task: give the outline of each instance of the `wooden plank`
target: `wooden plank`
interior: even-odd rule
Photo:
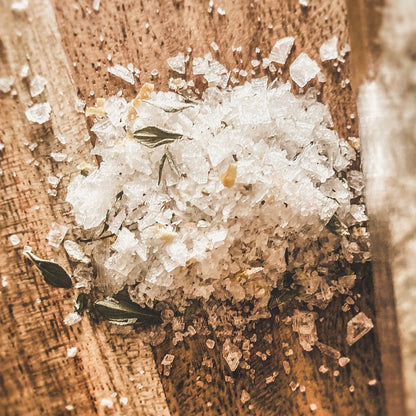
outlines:
[[[69,328],[63,324],[63,318],[73,307],[71,298],[75,294],[49,288],[21,257],[22,244],[28,244],[43,256],[51,256],[68,266],[61,250],[53,250],[46,244],[45,237],[53,221],[63,224],[70,224],[69,207],[63,200],[70,175],[81,160],[89,160],[89,145],[84,140],[88,133],[84,117],[75,111],[76,92],[57,28],[53,10],[47,0],[32,0],[27,11],[13,14],[7,2],[2,2],[0,28],[2,76],[11,75],[16,77],[15,88],[18,96],[2,95],[0,114],[4,150],[1,156],[1,223],[0,271],[4,282],[0,299],[0,317],[3,327],[0,337],[2,348],[0,414],[16,415],[53,415],[69,413],[64,406],[72,405],[76,414],[106,414],[106,408],[99,404],[104,397],[113,400],[114,412],[140,413],[144,415],[169,415],[150,347],[143,345],[140,335],[123,336],[110,333],[105,325],[94,326],[86,319],[80,324]],[[28,90],[28,82],[17,77],[22,64],[30,64],[30,75],[39,74],[48,79],[46,91],[38,98],[32,100]],[[41,126],[29,123],[23,112],[33,102],[48,101],[52,108],[51,121]],[[48,197],[46,177],[54,172],[63,174],[57,198]],[[73,156],[73,163],[56,163],[49,156],[51,151],[63,151]],[[67,358],[67,347],[78,347],[76,358]],[[22,243],[13,247],[8,239],[13,234],[18,235]],[[63,147],[55,137],[59,134],[66,138],[67,144]],[[121,405],[118,399],[123,396],[129,399],[128,405]],[[26,144],[37,143],[37,147],[32,154]]]
[[[4,244],[0,270],[10,284],[2,290],[2,320],[7,326],[0,339],[6,347],[1,375],[2,396],[0,404],[10,414],[61,414],[66,404],[75,404],[74,414],[90,414],[105,411],[99,404],[100,399],[115,393],[129,398],[129,407],[122,410],[115,399],[114,414],[163,414],[163,394],[152,367],[142,375],[140,362],[150,362],[146,348],[140,345],[138,333],[126,337],[110,334],[105,325],[93,326],[84,321],[80,327],[68,328],[61,325],[62,317],[71,307],[71,300],[59,291],[51,290],[33,276],[6,238],[19,231],[22,240],[52,255],[43,239],[53,217],[64,220],[56,209],[57,201],[45,197],[46,186],[38,181],[50,171],[44,157],[50,153],[54,134],[52,125],[35,129],[22,118],[24,104],[19,100],[25,89],[19,87],[18,101],[3,95],[0,117],[5,134],[6,149],[1,162],[5,173],[2,177],[2,210],[6,211],[1,231]],[[122,89],[127,98],[133,98],[141,84],[131,87],[106,72],[107,56],[111,52],[113,63],[127,64],[131,62],[142,70],[141,82],[151,80],[150,72],[156,67],[160,74],[156,82],[158,88],[166,90],[168,78],[173,75],[167,68],[166,59],[191,46],[195,57],[209,52],[209,45],[213,40],[221,47],[216,58],[229,67],[251,70],[250,60],[256,58],[255,49],[258,45],[266,57],[277,38],[289,35],[296,36],[296,49],[290,60],[303,50],[319,61],[319,45],[336,33],[342,45],[349,41],[343,0],[323,0],[307,9],[301,8],[297,0],[288,0],[277,7],[275,1],[218,1],[214,5],[227,11],[225,16],[207,13],[207,2],[189,0],[133,2],[103,2],[98,13],[91,11],[91,1],[79,0],[72,2],[53,2],[64,51],[67,55],[78,96],[93,103],[92,90],[96,96],[109,96]],[[382,415],[384,400],[382,382],[370,388],[367,380],[379,378],[380,363],[376,333],[371,333],[350,348],[345,343],[346,323],[353,313],[340,313],[342,299],[337,298],[326,311],[318,328],[320,339],[351,357],[351,363],[335,377],[336,364],[316,351],[305,353],[288,327],[278,317],[258,324],[255,330],[258,340],[254,347],[263,352],[270,349],[270,358],[264,361],[254,356],[249,362],[254,374],[244,370],[230,375],[222,359],[220,347],[208,351],[203,337],[189,338],[175,347],[168,342],[153,350],[159,371],[163,355],[168,351],[177,356],[170,377],[163,377],[162,381],[171,414],[184,415],[254,414],[263,415],[284,414],[297,415],[310,414],[309,404],[316,403],[319,415],[349,414],[360,415]],[[349,116],[356,111],[353,90],[341,87],[341,81],[350,77],[348,60],[339,73],[329,64],[323,65],[328,81],[324,86],[317,84],[324,102],[329,104],[336,128],[342,137],[357,136],[356,121]],[[374,320],[371,277],[368,270],[356,290],[362,294],[358,307]],[[41,165],[40,173],[32,166],[23,163],[31,154],[23,145],[24,140],[43,136],[45,140],[35,153]],[[67,346],[79,346],[79,355],[74,361],[65,358]],[[305,394],[289,389],[291,380],[306,385]],[[17,53],[5,42],[7,31],[1,34],[2,52]],[[243,388],[251,394],[251,400],[243,405],[240,399]],[[233,55],[231,46],[243,45],[242,57]],[[279,372],[274,383],[266,385],[264,380],[275,371]],[[28,208],[35,199],[40,207],[37,216]],[[290,361],[291,373],[286,375],[282,367],[282,360]],[[204,355],[213,360],[212,369],[201,364]],[[39,359],[33,357],[30,346],[39,339],[39,345],[35,350]],[[317,370],[323,363],[331,370],[325,375]],[[6,15],[10,25],[21,17]],[[27,39],[22,39],[19,50],[25,51]],[[265,335],[272,335],[272,345],[264,339]],[[288,66],[283,69],[283,78],[288,76]],[[351,384],[356,388],[354,394],[349,391]],[[232,382],[225,382],[225,376],[231,376]],[[284,355],[291,347],[293,355]]]

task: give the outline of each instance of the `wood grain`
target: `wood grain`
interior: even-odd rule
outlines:
[[[166,352],[176,356],[170,377],[161,376],[164,392],[160,388],[145,347],[140,344],[140,333],[126,337],[109,333],[105,325],[92,326],[85,320],[80,327],[69,328],[62,325],[62,317],[71,307],[71,300],[64,293],[47,288],[23,262],[17,249],[11,246],[7,237],[16,232],[21,240],[56,258],[63,253],[53,253],[43,240],[52,220],[67,221],[62,215],[68,209],[60,202],[64,194],[62,185],[57,200],[46,196],[45,176],[54,169],[63,170],[47,158],[56,141],[53,123],[38,129],[27,123],[23,114],[28,87],[19,85],[17,98],[1,95],[0,119],[5,150],[0,159],[4,173],[1,177],[2,243],[0,265],[2,276],[8,276],[8,286],[2,289],[0,314],[4,327],[0,337],[4,352],[1,356],[1,410],[7,414],[65,414],[65,405],[74,404],[74,410],[67,414],[163,414],[164,393],[172,415],[205,415],[309,415],[312,402],[318,406],[317,415],[383,415],[384,394],[379,375],[380,363],[376,333],[372,332],[350,348],[345,343],[346,323],[354,314],[340,312],[342,298],[336,299],[323,314],[318,329],[320,340],[340,350],[352,360],[347,367],[339,369],[335,362],[315,351],[307,353],[301,349],[294,334],[279,316],[260,322],[249,336],[258,335],[253,351],[270,352],[270,357],[264,361],[253,354],[249,361],[251,368],[231,374],[224,363],[218,343],[214,350],[208,350],[203,335],[190,338],[174,347],[168,341],[153,351],[157,368]],[[191,46],[193,56],[201,56],[209,51],[211,42],[215,41],[221,49],[213,56],[228,67],[251,70],[251,59],[267,56],[275,41],[284,36],[294,35],[297,43],[288,64],[303,50],[319,62],[319,45],[336,34],[341,46],[348,42],[345,6],[342,0],[322,0],[305,9],[295,0],[277,1],[217,1],[212,15],[207,12],[207,2],[186,0],[102,1],[99,12],[92,11],[90,1],[62,2],[55,0],[53,4],[63,48],[69,62],[74,86],[67,86],[62,91],[66,96],[75,88],[79,97],[93,103],[96,97],[113,95],[121,89],[127,98],[134,97],[141,84],[131,86],[107,73],[108,54],[112,55],[111,64],[133,64],[141,69],[141,82],[150,81],[152,69],[158,69],[159,77],[154,81],[158,89],[166,90],[169,77],[177,75],[168,70],[166,59]],[[327,80],[326,84],[311,83],[320,89],[322,101],[330,106],[336,130],[344,138],[357,135],[356,121],[350,117],[356,110],[353,91],[349,85],[342,89],[341,81],[350,78],[349,58],[339,71],[330,63],[322,64]],[[4,75],[17,72],[8,56],[14,54],[18,37],[12,27],[17,20],[24,27],[41,34],[40,26],[19,16],[1,14],[9,29],[1,32],[1,56],[7,63]],[[370,270],[366,270],[356,289],[362,296],[358,303],[360,308],[375,321]],[[42,50],[53,46],[41,38],[31,43],[25,38],[20,38],[18,63],[30,47],[37,48],[30,52],[34,61],[43,59]],[[35,153],[40,169],[24,161],[33,157],[23,142],[43,139]],[[117,393],[112,411],[99,406],[99,400]],[[66,347],[78,345],[79,353],[75,359],[66,359]],[[292,380],[306,386],[305,393],[290,390],[289,384]],[[82,150],[88,147],[77,134],[72,138]],[[244,405],[240,399],[244,388],[252,398]],[[128,408],[118,405],[119,396],[129,397]],[[286,375],[282,367],[283,360],[290,361],[291,373]],[[51,83],[59,82],[60,72],[47,76]],[[46,65],[57,72],[55,59],[48,58]],[[264,381],[276,370],[278,374],[270,385]],[[233,54],[232,45],[242,47],[242,55]],[[324,363],[330,370],[324,375],[317,370]],[[366,383],[376,377],[380,382],[372,388]],[[212,359],[212,368],[202,364],[203,358]],[[288,79],[288,65],[282,68],[282,78]],[[221,6],[227,14],[221,17],[215,10]],[[194,79],[201,90],[204,86],[201,79]],[[256,56],[255,47],[261,47],[261,56]],[[141,368],[141,362],[148,363],[149,368]],[[356,388],[353,394],[348,390],[352,384]],[[339,377],[334,376],[335,369],[340,371]],[[290,348],[294,355],[285,356]],[[11,41],[6,33],[14,34]]]
[[[0,299],[0,317],[3,327],[0,336],[2,351],[0,364],[1,372],[0,414],[14,415],[107,414],[106,408],[99,404],[104,397],[114,400],[113,413],[157,415],[169,415],[150,348],[142,343],[141,336],[135,334],[123,337],[111,335],[105,325],[94,326],[85,318],[81,324],[71,327],[63,325],[63,317],[74,308],[71,299],[75,294],[49,288],[23,259],[21,252],[23,244],[30,244],[41,257],[51,256],[69,268],[62,250],[54,251],[46,243],[45,237],[53,221],[70,225],[69,206],[63,202],[69,177],[81,160],[89,161],[90,144],[83,141],[88,134],[84,117],[75,111],[76,92],[57,29],[53,11],[48,1],[33,0],[28,11],[13,14],[6,3],[2,3],[0,31],[2,67],[2,76],[14,75],[17,95],[2,95],[0,114],[4,151],[1,157],[1,208],[2,219],[1,226],[0,271],[4,282]],[[27,62],[30,66],[30,75],[39,74],[49,79],[44,93],[32,101],[50,103],[52,108],[51,121],[40,126],[28,122],[23,111],[32,104],[27,81],[18,78],[21,66]],[[56,198],[48,197],[46,177],[60,172],[63,176]],[[50,156],[51,151],[63,151],[74,157],[72,163],[55,163]],[[12,247],[8,237],[13,234],[19,235],[22,244]],[[67,358],[67,350],[70,346],[79,348],[75,358]],[[67,144],[63,147],[55,137],[59,134],[66,138]],[[129,403],[123,407],[118,401],[121,396],[128,397]],[[32,154],[27,146],[33,143],[39,144]],[[70,412],[64,408],[69,405],[75,409]]]

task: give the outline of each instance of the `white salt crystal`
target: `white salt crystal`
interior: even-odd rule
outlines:
[[[357,205],[353,204],[352,206],[351,204],[350,212],[356,221],[361,222],[369,220],[365,213],[365,206],[363,205]]]
[[[9,236],[9,240],[12,245],[15,246],[19,244],[20,243],[20,239],[17,235],[13,234]]]
[[[323,373],[324,374],[328,372],[329,370],[326,366],[322,365],[319,367],[319,372]]]
[[[112,399],[110,398],[102,398],[100,402],[100,404],[102,407],[113,408],[113,406],[114,404]]]
[[[338,362],[340,366],[340,367],[344,367],[345,366],[350,362],[350,358],[346,357],[340,357],[338,361]]]
[[[26,116],[29,121],[39,123],[37,124],[42,124],[46,122],[50,119],[51,108],[49,103],[45,101],[45,103],[36,104],[26,110],[25,113]]]
[[[371,386],[375,386],[377,383],[377,379],[372,379],[368,381],[368,385]]]
[[[72,325],[73,325],[81,321],[82,319],[82,318],[78,313],[74,312],[72,312],[67,315],[64,320],[64,324],[69,326]]]
[[[289,362],[285,360],[282,363],[284,370],[287,376],[288,375],[289,375],[291,371],[291,367]]]
[[[234,344],[233,344],[229,338],[227,338],[223,345],[222,354],[230,369],[233,372],[237,369],[240,362],[241,356],[242,358],[242,353],[238,347]]]
[[[350,320],[347,324],[347,335],[346,339],[348,344],[351,345],[355,343],[370,331],[374,326],[372,320],[366,316],[363,312],[360,312]]]
[[[337,36],[333,37],[322,44],[319,49],[321,61],[324,62],[324,61],[336,59],[338,56],[338,51],[337,46],[338,40]]]
[[[83,100],[82,100],[77,97],[75,99],[75,110],[79,113],[84,113],[85,105],[86,107],[86,102]]]
[[[274,62],[284,65],[292,49],[294,42],[294,37],[286,37],[277,41],[273,47],[270,54],[269,59]]]
[[[58,185],[61,179],[55,176],[51,175],[47,177],[47,182],[54,188],[56,188]]]
[[[76,356],[77,352],[77,347],[70,347],[72,348],[67,348],[67,357],[71,358]]]
[[[23,79],[27,77],[28,77],[29,71],[29,65],[25,64],[21,67],[19,74],[19,76]]]
[[[92,6],[93,10],[98,12],[100,7],[100,0],[93,0],[93,2]]]
[[[127,405],[128,403],[128,397],[120,397],[120,399],[119,400],[122,405]]]
[[[207,339],[206,342],[206,344],[209,349],[213,349],[215,345],[215,341],[211,339]]]
[[[67,411],[72,411],[74,408],[74,406],[72,405],[66,405],[65,408]]]
[[[320,68],[316,62],[316,61],[311,59],[306,53],[302,52],[295,60],[290,66],[290,75],[292,79],[298,86],[303,87],[320,72]]]
[[[68,226],[57,224],[59,223],[52,222],[52,226],[49,232],[46,237],[47,241],[48,239],[48,244],[56,248],[58,248],[61,243],[63,240],[68,230]]]
[[[12,77],[4,77],[0,78],[0,92],[7,93],[11,91],[11,87],[13,86],[14,82],[14,78]]]
[[[313,346],[318,339],[316,326],[315,321],[317,318],[317,314],[312,312],[300,311],[296,309],[292,318],[292,327],[293,331],[299,333],[299,340],[302,347],[307,351],[311,351],[313,348]]]
[[[61,162],[65,160],[67,158],[67,154],[58,152],[51,152],[50,155],[54,161],[55,160],[57,162]]]
[[[91,260],[90,259],[89,257],[85,255],[83,248],[77,243],[73,241],[69,240],[65,240],[63,245],[65,250],[69,257],[71,261],[84,263],[85,264],[89,264]]]
[[[180,52],[176,55],[176,56],[168,58],[167,63],[172,70],[180,74],[185,74],[185,57],[184,53]]]
[[[48,82],[47,79],[37,74],[33,77],[33,78],[30,83],[30,93],[31,97],[35,97],[41,94],[44,90],[44,89]]]
[[[210,45],[212,49],[216,52],[219,50],[219,46],[218,45],[214,40]]]
[[[24,11],[28,8],[29,2],[29,0],[16,0],[12,2],[11,7],[12,10],[15,11],[19,12]]]
[[[243,404],[244,404],[250,400],[251,398],[250,394],[244,389],[243,388],[242,393],[240,399],[242,403]]]
[[[317,409],[318,408],[316,404],[312,403],[310,405],[310,410],[313,412],[315,412]]]
[[[221,16],[225,16],[226,12],[225,10],[219,7],[217,9],[217,13]]]
[[[163,366],[170,365],[172,364],[175,358],[175,356],[171,354],[166,354],[163,359],[161,363]]]
[[[107,67],[107,71],[111,74],[122,79],[123,80],[133,85],[135,84],[135,82],[133,74],[130,70],[123,66],[121,65],[117,64],[111,67]]]

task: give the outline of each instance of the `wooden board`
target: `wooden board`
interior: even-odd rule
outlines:
[[[324,313],[318,331],[321,341],[341,350],[352,362],[343,369],[317,351],[308,354],[302,350],[290,328],[277,318],[260,322],[255,329],[258,341],[254,345],[254,351],[270,351],[270,358],[264,361],[255,355],[249,362],[253,372],[243,370],[231,375],[222,359],[220,347],[208,351],[203,337],[188,338],[175,347],[167,342],[152,351],[142,344],[139,332],[128,336],[113,334],[105,323],[94,325],[84,319],[81,325],[68,328],[61,321],[72,308],[70,296],[46,286],[21,257],[22,244],[30,244],[43,254],[65,261],[62,250],[55,251],[44,242],[51,222],[70,223],[69,206],[63,203],[64,187],[75,164],[54,163],[48,156],[52,150],[62,150],[55,137],[63,131],[71,146],[80,148],[80,158],[86,158],[91,144],[84,142],[86,129],[83,117],[72,110],[75,94],[91,103],[98,97],[112,95],[121,89],[127,98],[134,97],[141,84],[131,86],[107,73],[108,54],[112,54],[111,63],[126,65],[130,62],[141,69],[141,82],[151,81],[151,70],[157,69],[160,75],[154,81],[157,88],[166,90],[169,77],[175,75],[167,68],[166,59],[191,46],[193,56],[201,56],[210,51],[209,44],[215,40],[220,49],[215,58],[230,68],[251,70],[250,60],[267,56],[275,41],[284,36],[293,35],[297,40],[289,64],[302,50],[319,61],[319,45],[336,34],[341,46],[348,42],[345,5],[342,0],[322,0],[305,9],[296,1],[217,1],[212,14],[207,13],[208,2],[187,0],[137,2],[103,1],[98,12],[92,11],[91,1],[52,2],[33,0],[27,12],[11,13],[8,2],[3,0],[0,18],[0,76],[17,75],[22,64],[26,63],[25,53],[29,53],[31,70],[46,77],[49,81],[44,98],[50,101],[54,110],[51,123],[39,127],[27,122],[23,113],[30,101],[27,82],[18,80],[16,85],[17,97],[1,94],[0,120],[4,150],[1,155],[0,198],[1,229],[0,272],[4,282],[0,296],[1,342],[0,375],[0,414],[21,415],[93,414],[258,415],[310,415],[310,404],[316,403],[318,415],[382,415],[384,403],[383,387],[379,375],[380,363],[376,332],[372,332],[350,348],[345,343],[346,323],[354,314],[340,312],[342,299],[336,299]],[[357,135],[356,121],[349,116],[356,113],[354,90],[340,82],[350,78],[349,58],[338,73],[331,63],[322,65],[328,82],[318,86],[323,101],[329,105],[337,131],[344,138]],[[371,277],[368,271],[355,290],[362,295],[358,306],[375,321]],[[57,198],[48,197],[45,177],[54,172],[64,172]],[[168,352],[177,356],[170,377],[157,377],[162,357]],[[289,388],[291,380],[306,386],[305,393]],[[67,347],[79,347],[76,358],[66,358]],[[112,410],[100,405],[102,398],[111,398],[114,403]],[[21,244],[13,247],[8,238],[13,234],[20,236]],[[244,405],[240,399],[244,388],[252,398]],[[273,383],[267,385],[264,380],[275,371],[279,373]],[[291,374],[284,374],[282,360],[290,361]],[[201,364],[204,357],[213,359],[212,369]],[[32,154],[25,142],[39,142]],[[331,370],[325,375],[317,370],[323,363]],[[242,55],[233,54],[232,47],[242,45]],[[375,378],[380,382],[374,387],[368,387],[368,381]],[[119,397],[128,397],[127,405],[120,404]],[[218,6],[227,13],[223,17],[216,12]],[[282,77],[288,79],[288,69],[285,65]],[[271,344],[263,338],[268,334],[272,336]],[[256,56],[255,47],[260,47],[262,55]],[[66,405],[72,405],[74,410],[65,410]],[[284,355],[291,347],[293,355]],[[333,370],[341,371],[335,378]],[[353,384],[354,394],[348,390]]]

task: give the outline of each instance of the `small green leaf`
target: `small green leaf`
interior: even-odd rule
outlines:
[[[30,252],[25,252],[24,255],[31,260],[34,265],[40,270],[43,276],[45,281],[50,285],[54,287],[68,289],[72,287],[72,282],[70,277],[63,267],[56,263],[50,261],[44,260],[36,256]]]
[[[99,312],[104,318],[114,324],[125,325],[133,323],[137,321],[142,324],[150,325],[155,324],[160,324],[162,321],[158,312],[148,308],[143,308],[126,298],[117,298],[107,297],[107,299],[95,301],[94,306],[95,310]]]
[[[87,310],[90,308],[90,300],[89,296],[85,293],[80,293],[77,298],[75,302],[75,312],[76,312],[80,315],[81,315]]]
[[[152,148],[171,143],[183,137],[183,135],[181,134],[162,129],[158,127],[154,126],[149,126],[144,128],[137,130],[133,133],[133,137],[137,140],[142,144],[150,148]]]
[[[179,101],[171,101],[170,103],[166,103],[148,100],[141,100],[144,102],[148,104],[163,110],[164,111],[169,113],[173,113],[182,111],[188,108],[193,107],[193,105],[188,103],[184,103]]]

